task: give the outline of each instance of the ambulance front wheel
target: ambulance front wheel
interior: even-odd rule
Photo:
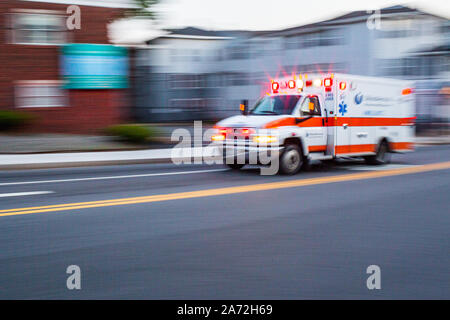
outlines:
[[[288,175],[292,175],[297,173],[301,168],[303,164],[304,160],[303,158],[303,154],[299,146],[295,144],[290,144],[285,147],[283,152],[280,157],[279,165],[280,173]]]
[[[365,159],[368,164],[377,165],[386,164],[390,162],[390,157],[391,157],[388,143],[386,140],[382,140],[378,146],[377,145],[377,150],[375,155],[373,156],[369,156],[365,157]]]

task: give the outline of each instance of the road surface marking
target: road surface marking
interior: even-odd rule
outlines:
[[[177,193],[136,197],[97,201],[64,204],[12,209],[0,210],[0,216],[8,216],[71,210],[112,206],[132,204],[146,203],[184,199],[232,194],[288,188],[339,182],[378,178],[383,177],[403,175],[440,170],[450,169],[450,161],[448,162],[437,163],[405,168],[388,170],[348,174],[306,179],[300,179],[278,182],[229,187]]]
[[[8,193],[0,194],[0,198],[7,197],[13,197],[24,196],[37,195],[55,193],[52,191],[37,191],[33,192],[26,192],[12,193]]]
[[[386,165],[377,165],[379,166],[371,165],[366,166],[364,165],[353,165],[351,166],[339,167],[347,170],[358,171],[378,171],[396,169],[414,167],[418,166],[416,165],[395,164],[388,164]]]
[[[84,178],[64,179],[58,180],[46,180],[30,181],[20,182],[0,183],[0,186],[25,185],[35,184],[52,183],[72,182],[83,181],[101,180],[118,179],[134,178],[147,177],[159,176],[174,175],[195,174],[200,173],[204,173],[225,171],[229,169],[210,169],[208,170],[185,171],[177,172],[156,173],[146,174],[133,175],[111,176],[98,177]]]

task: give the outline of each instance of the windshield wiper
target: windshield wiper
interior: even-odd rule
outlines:
[[[280,115],[280,113],[276,113],[278,112],[263,110],[265,111],[258,111],[261,113],[265,113],[269,114]]]

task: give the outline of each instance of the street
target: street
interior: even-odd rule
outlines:
[[[150,164],[11,171],[0,171],[0,299],[450,299],[450,217],[449,213],[450,177],[450,145],[421,147],[411,154],[393,154],[391,164],[383,167],[369,166],[358,160],[344,161],[332,164],[314,163],[308,170],[293,176],[261,176],[257,167],[245,168],[241,171],[231,171],[220,165],[196,165]],[[366,268],[375,264],[381,268],[381,290],[368,290]],[[81,269],[81,290],[68,290],[66,268],[75,264]]]

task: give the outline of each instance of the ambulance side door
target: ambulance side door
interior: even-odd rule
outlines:
[[[356,110],[351,106],[349,105],[350,101],[350,98],[348,90],[340,91],[336,96],[336,105],[334,122],[335,128],[335,155],[347,154],[351,154],[351,125],[350,121],[353,116],[348,113],[352,114]]]
[[[310,118],[298,124],[305,129],[305,141],[307,145],[310,152],[325,152],[327,143],[327,127],[325,121],[326,116],[323,107],[323,99],[318,95],[313,94],[306,97],[301,104],[300,109],[300,114],[303,119]]]

